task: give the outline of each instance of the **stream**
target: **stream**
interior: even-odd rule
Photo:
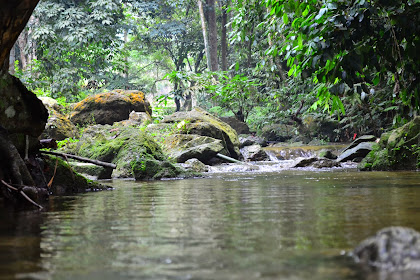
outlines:
[[[283,279],[287,280],[362,279],[376,280],[393,279],[420,279],[420,275],[408,272],[392,273],[363,269],[347,255],[360,241],[386,226],[408,226],[420,231],[420,172],[359,172],[353,168],[342,168],[330,170],[282,169],[272,172],[245,171],[226,172],[226,168],[215,171],[206,178],[141,182],[126,180],[106,181],[114,190],[63,197],[51,197],[46,211],[12,211],[1,205],[0,219],[0,279],[226,279]]]

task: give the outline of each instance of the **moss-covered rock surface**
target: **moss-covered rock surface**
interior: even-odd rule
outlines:
[[[420,168],[420,116],[417,116],[411,121],[403,126],[382,135],[378,144],[375,145],[372,150],[359,165],[359,169],[364,170],[415,170]]]
[[[109,188],[96,182],[87,179],[83,176],[77,173],[70,167],[68,163],[60,158],[53,156],[45,156],[43,164],[43,172],[45,177],[46,183],[51,181],[50,192],[55,195],[64,195],[68,194],[81,193],[89,191],[102,190]]]
[[[84,157],[112,163],[116,164],[117,168],[113,171],[112,176],[122,178],[134,178],[139,180],[148,179],[157,179],[173,177],[178,177],[183,171],[170,162],[164,154],[158,143],[140,127],[130,126],[124,126],[119,123],[114,125],[95,125],[85,129],[79,141],[75,143],[70,143],[63,149],[68,152]]]
[[[161,122],[161,124],[171,124],[176,126],[179,134],[195,135],[204,136],[220,140],[224,148],[220,153],[226,154],[226,155],[236,159],[240,157],[239,145],[240,145],[237,133],[234,129],[224,122],[200,108],[196,107],[192,111],[184,112],[177,112],[164,118]]]

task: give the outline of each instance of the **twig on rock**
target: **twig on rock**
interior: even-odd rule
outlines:
[[[40,210],[44,208],[43,207],[35,202],[29,197],[20,189],[14,187],[7,183],[3,180],[1,180],[1,183],[5,186],[12,190],[19,192],[25,199],[40,209]]]

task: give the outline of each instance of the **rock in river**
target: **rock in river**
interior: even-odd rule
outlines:
[[[185,112],[177,112],[171,115],[167,116],[161,121],[160,125],[176,125],[178,134],[196,135],[205,136],[220,140],[224,148],[222,153],[223,153],[233,158],[238,159],[240,155],[239,146],[240,145],[237,133],[232,127],[200,108],[195,108],[191,111]],[[148,130],[152,128],[149,126]]]
[[[358,158],[363,158],[372,150],[375,143],[373,142],[361,142],[356,146],[350,149],[345,150],[337,159],[338,162],[343,162],[351,160]]]
[[[400,227],[388,227],[377,232],[375,236],[369,238],[363,241],[354,249],[353,254],[356,261],[363,264],[388,270],[413,270],[420,271],[420,233],[410,228]]]

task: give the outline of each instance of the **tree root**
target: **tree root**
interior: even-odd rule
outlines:
[[[41,187],[36,187],[31,175],[27,167],[27,166],[14,145],[9,138],[6,130],[0,127],[0,181],[5,188],[1,188],[1,194],[7,199],[17,204],[23,201],[29,202],[41,209],[43,207],[34,201],[43,201],[48,195],[48,189]]]
[[[20,187],[22,188],[16,188],[7,183],[3,180],[0,180],[1,183],[8,188],[15,191],[20,193],[25,199],[40,209],[40,210],[44,208],[42,206],[38,204],[29,197],[24,191],[24,189],[27,190],[32,190],[36,187],[24,186]]]

